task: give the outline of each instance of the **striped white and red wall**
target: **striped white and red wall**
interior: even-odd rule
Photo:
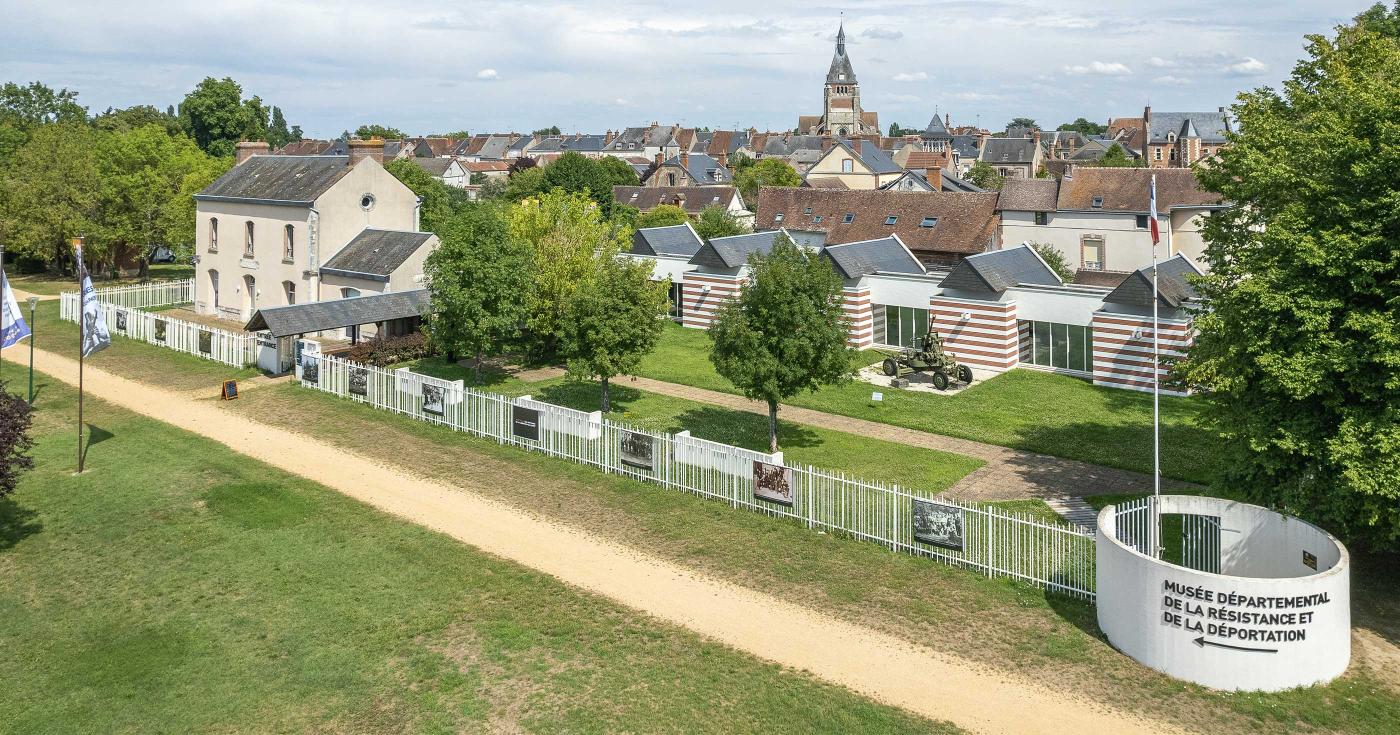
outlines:
[[[848,322],[847,335],[847,343],[850,348],[869,348],[874,342],[874,322],[870,289],[866,287],[846,287],[843,291],[843,311]]]
[[[942,337],[945,350],[959,361],[977,369],[1001,372],[1015,367],[1019,360],[1020,344],[1015,302],[994,302],[934,296],[930,300],[930,324]]]
[[[738,297],[745,277],[724,275],[690,273],[685,273],[682,292],[682,324],[686,327],[702,329],[708,329],[714,321],[721,305]]]
[[[1095,313],[1092,324],[1093,354],[1093,383],[1098,385],[1144,391],[1152,391],[1154,373],[1163,383],[1162,392],[1171,395],[1185,395],[1182,391],[1166,389],[1168,370],[1160,363],[1153,365],[1153,346],[1152,321],[1150,317],[1110,313]],[[1164,360],[1178,359],[1184,356],[1194,337],[1189,320],[1159,319],[1160,332],[1159,353]]]

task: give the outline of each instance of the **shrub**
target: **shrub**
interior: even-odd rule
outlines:
[[[346,359],[356,362],[381,367],[423,358],[431,354],[425,335],[420,331],[411,334],[385,339],[376,338],[356,345],[344,353]]]

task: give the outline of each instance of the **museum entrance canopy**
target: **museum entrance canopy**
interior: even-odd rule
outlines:
[[[420,290],[361,296],[329,301],[263,308],[255,312],[245,328],[249,332],[266,331],[279,338],[424,316],[429,306],[429,296],[426,290]]]

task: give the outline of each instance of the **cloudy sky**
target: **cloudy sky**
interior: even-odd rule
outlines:
[[[80,101],[96,111],[111,106],[175,103],[204,76],[232,76],[312,136],[327,137],[372,121],[418,134],[464,129],[479,133],[550,126],[593,132],[656,121],[694,126],[791,129],[799,114],[820,114],[821,90],[839,15],[844,9],[849,53],[861,85],[864,108],[879,112],[881,123],[921,127],[936,110],[951,113],[955,122],[998,128],[1014,116],[1028,116],[1049,127],[1082,116],[1097,121],[1138,114],[1149,101],[1158,110],[1207,110],[1230,104],[1238,91],[1280,81],[1303,54],[1304,33],[1327,33],[1375,0],[1157,0],[1151,3],[1074,0],[924,0],[920,2],[853,2],[845,6],[777,1],[664,4],[627,0],[549,4],[485,1],[234,0],[93,2],[10,0],[0,34],[0,80],[38,80],[80,91]]]

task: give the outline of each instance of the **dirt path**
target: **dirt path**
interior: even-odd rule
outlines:
[[[84,378],[90,395],[218,441],[237,452],[324,485],[380,509],[451,536],[484,551],[552,575],[573,586],[593,592],[761,658],[810,673],[875,699],[934,719],[947,720],[976,732],[1061,733],[1179,732],[1172,728],[984,667],[972,661],[913,645],[893,636],[834,619],[756,591],[725,583],[589,534],[537,518],[485,498],[386,467],[307,436],[264,425],[230,413],[214,400],[193,401],[188,394],[154,388],[89,367]],[[76,383],[77,362],[45,351],[36,351],[36,368],[65,382]]]
[[[30,296],[36,296],[41,301],[49,301],[58,300],[62,297],[58,295],[43,295],[33,294],[16,287],[11,283],[11,289],[15,296],[17,302],[23,304]]]
[[[844,416],[783,404],[780,415],[783,420],[918,447],[943,451],[982,459],[986,465],[966,476],[947,491],[950,496],[971,500],[1008,500],[1034,498],[1060,500],[1096,495],[1150,492],[1152,485],[1150,475],[951,437],[858,418]],[[766,415],[766,406],[736,395],[640,377],[628,377],[625,383],[646,391],[738,410]],[[1190,487],[1188,483],[1164,480],[1163,489]]]

